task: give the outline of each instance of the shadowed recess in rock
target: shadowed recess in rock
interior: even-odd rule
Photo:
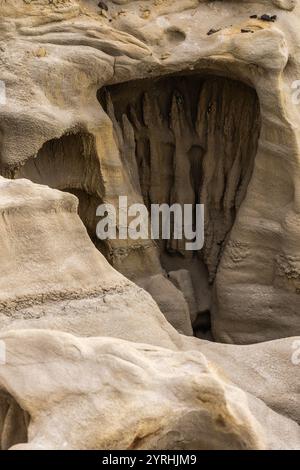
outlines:
[[[192,75],[184,76],[169,76],[153,80],[143,80],[117,85],[100,90],[98,96],[99,100],[114,124],[116,137],[124,163],[133,167],[130,163],[134,154],[140,174],[132,177],[136,189],[140,188],[144,201],[148,208],[153,204],[195,204],[200,203],[205,205],[205,245],[201,252],[190,253],[185,250],[185,240],[160,240],[161,264],[167,271],[188,270],[193,280],[196,292],[201,291],[202,303],[200,310],[207,316],[207,311],[211,308],[209,291],[214,282],[223,250],[246,192],[252,175],[255,157],[257,150],[261,124],[259,102],[255,90],[240,82],[221,77],[211,76],[204,77]]]
[[[0,450],[8,450],[12,446],[21,443],[27,442],[27,431],[29,424],[30,418],[28,414],[22,410],[13,397],[2,391],[0,393]]]
[[[38,153],[36,157],[29,160],[12,174],[14,178],[26,178],[36,183],[45,185],[74,194],[79,199],[79,214],[92,240],[98,248],[106,254],[105,247],[103,243],[96,237],[96,209],[101,204],[104,191],[101,176],[99,159],[97,155],[93,136],[87,133],[79,133],[73,134],[68,134],[63,136],[59,139],[54,139],[45,143]]]
[[[98,90],[98,99],[113,124],[116,147],[120,154],[122,170],[127,176],[128,194],[140,195],[149,210],[151,204],[189,204],[195,207],[198,202],[205,205],[205,242],[203,250],[194,252],[186,251],[186,239],[158,240],[161,265],[169,280],[184,295],[180,300],[182,316],[189,315],[196,334],[210,340],[210,312],[214,307],[211,293],[222,253],[251,178],[260,132],[260,116],[259,103],[255,90],[240,82],[216,76],[180,75],[120,84]],[[85,132],[67,134],[45,143],[36,156],[12,172],[12,178],[27,178],[34,182],[72,193],[79,198],[79,214],[93,242],[114,266],[110,244],[102,242],[96,238],[96,208],[104,201],[106,188],[101,171],[101,158],[98,154],[94,136]],[[161,276],[139,281],[139,276],[115,266],[124,274],[148,290],[158,303],[168,319],[176,305],[169,305],[168,296],[175,295],[167,281],[163,281]],[[161,281],[165,282],[165,296],[160,293]]]

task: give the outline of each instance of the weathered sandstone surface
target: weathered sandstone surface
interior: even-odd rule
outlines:
[[[287,449],[300,447],[299,408],[299,384],[291,361],[292,339],[246,347],[211,343],[179,334],[166,320],[149,294],[127,280],[111,267],[91,242],[76,212],[78,202],[74,196],[34,184],[26,180],[11,181],[1,178],[1,264],[4,268],[1,277],[1,340],[6,346],[6,363],[0,367],[1,448],[34,449],[80,448],[127,449],[226,449]],[[133,420],[128,433],[128,419],[133,416]]]
[[[299,448],[300,429],[297,424],[273,412],[258,400],[250,397],[222,379],[200,352],[176,352],[138,343],[133,344],[110,338],[95,338],[83,339],[59,332],[29,330],[0,335],[7,343],[7,365],[0,379],[1,390],[13,397],[24,411],[16,410],[16,403],[11,399],[3,419],[2,436],[2,446],[7,447],[15,444],[16,427],[24,433],[23,440],[28,434],[28,444],[16,445],[17,449],[162,449],[258,449],[280,449]]]
[[[300,105],[295,104],[294,82],[300,78],[299,34],[300,5],[294,0],[227,1],[173,0],[106,0],[101,7],[94,0],[0,0],[0,83],[5,85],[5,100],[0,101],[0,339],[6,347],[6,364],[0,365],[0,448],[69,449],[280,449],[300,449],[300,365],[291,359],[300,335],[300,145],[299,141]],[[202,251],[186,252],[184,240],[111,240],[103,242],[96,238],[96,207],[103,202],[118,206],[118,197],[127,195],[129,204],[205,204],[205,243]]]

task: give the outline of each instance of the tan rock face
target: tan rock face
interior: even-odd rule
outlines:
[[[228,3],[214,5],[199,1],[156,2],[150,1],[106,2],[107,8],[99,8],[97,2],[71,1],[60,2],[6,2],[1,5],[2,79],[6,84],[7,104],[1,107],[1,166],[3,176],[24,178],[75,194],[80,200],[79,213],[92,239],[117,270],[141,285],[145,285],[144,279],[171,271],[188,268],[195,291],[194,298],[199,316],[211,311],[214,339],[237,343],[252,343],[299,333],[299,235],[297,190],[299,167],[299,151],[297,134],[299,107],[292,102],[292,82],[298,78],[296,56],[298,8],[295,2]],[[200,254],[185,253],[182,244],[174,240],[160,244],[159,253],[152,241],[114,241],[104,244],[95,238],[95,207],[102,202],[117,204],[119,194],[129,195],[129,202],[203,203],[206,207],[205,247]],[[181,301],[180,308],[184,318],[186,305]],[[169,320],[173,313],[168,309],[164,312]],[[163,303],[158,292],[156,301]]]
[[[77,202],[74,196],[33,184],[26,180],[12,181],[1,178],[1,238],[3,242],[1,257],[3,268],[1,295],[1,345],[5,344],[6,360],[0,367],[1,448],[17,445],[16,449],[96,448],[144,449],[214,449],[299,448],[299,426],[289,418],[297,419],[299,388],[289,354],[292,350],[292,343],[268,345],[243,353],[238,346],[223,346],[181,336],[168,324],[150,296],[114,271],[91,243],[76,212]],[[239,383],[254,395],[248,397],[225,378],[219,367],[224,369],[233,382]],[[122,425],[134,416],[130,433]],[[218,367],[208,363],[199,351],[204,351]],[[279,367],[269,382],[269,367],[274,371],[274,363]],[[255,395],[263,399],[270,408],[256,399]],[[49,423],[44,419],[52,409]],[[79,336],[99,336],[90,340]],[[238,360],[233,370],[232,364],[236,356]],[[107,431],[103,434],[100,420]],[[61,331],[74,333],[77,338]],[[282,390],[282,377],[286,388]],[[251,381],[244,380],[252,374]]]
[[[299,373],[291,359],[295,335],[300,335],[300,305],[299,138],[300,105],[296,104],[294,82],[300,78],[298,54],[300,7],[294,0],[211,2],[192,0],[104,1],[102,6],[90,0],[15,0],[8,2],[0,0],[0,102],[0,261],[0,329],[13,357],[19,347],[25,363],[33,361],[32,375],[42,377],[43,388],[25,388],[22,363],[0,366],[0,429],[2,449],[27,441],[30,448],[109,448],[299,448],[299,428],[292,420],[299,422]],[[103,243],[96,238],[96,207],[103,202],[118,206],[118,195],[128,195],[128,203],[205,204],[205,246],[200,252],[186,252],[184,241],[113,240]],[[104,370],[110,387],[120,394],[124,423],[137,408],[131,434],[124,431],[117,409],[103,388],[99,370]],[[44,421],[49,390],[59,397],[55,418],[62,425],[55,438],[51,422]],[[101,417],[112,425],[104,436],[95,429]],[[90,373],[95,377],[95,404],[88,386]],[[191,338],[194,333],[199,338],[234,344],[222,345]],[[123,383],[117,386],[112,366],[117,368]],[[63,382],[66,370],[75,376],[68,385]],[[36,356],[44,356],[46,367],[41,371]],[[20,370],[20,382],[10,372],[16,367]],[[51,378],[56,369],[60,382],[56,385]],[[86,427],[83,435],[76,431],[83,421]],[[231,381],[251,395],[247,397]],[[59,359],[51,366],[53,353]],[[83,415],[75,415],[82,404]],[[78,389],[83,403],[78,402]]]
[[[12,181],[0,178],[1,249],[0,253],[3,270],[0,279],[1,330],[19,328],[41,328],[61,330],[80,335],[112,336],[140,342],[142,341],[173,348],[180,338],[161,314],[156,304],[148,294],[115,271],[93,245],[90,241],[85,229],[76,212],[78,202],[74,196],[42,186],[34,185],[27,180]]]
[[[19,414],[14,416],[6,415],[2,429],[2,443],[18,444],[18,436],[8,433],[16,424],[16,419],[27,423],[28,444],[15,447],[18,449],[150,449],[259,449],[296,446],[300,431],[297,425],[265,408],[265,414],[269,413],[263,427],[255,417],[255,406],[264,408],[258,400],[248,406],[246,395],[238,389],[221,379],[199,352],[173,352],[147,345],[127,343],[121,340],[98,338],[81,339],[62,333],[29,330],[25,332],[8,333],[0,337],[7,343],[7,365],[0,374],[0,389],[16,399],[24,411],[26,418]],[[288,429],[288,442],[284,433]],[[270,424],[274,427],[270,435]]]

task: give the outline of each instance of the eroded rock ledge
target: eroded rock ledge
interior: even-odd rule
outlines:
[[[262,402],[249,396],[222,379],[200,352],[174,352],[148,345],[128,343],[110,338],[76,338],[63,333],[29,330],[25,332],[8,333],[0,336],[6,342],[8,350],[7,365],[0,375],[0,389],[10,393],[26,412],[28,429],[28,444],[15,445],[12,449],[129,449],[184,449],[215,450],[220,449],[251,450],[298,448],[300,433],[298,425],[268,409]],[[15,418],[6,416],[2,433],[6,434],[2,439],[3,443],[18,444],[18,436],[9,434],[8,420],[24,419],[18,414]]]

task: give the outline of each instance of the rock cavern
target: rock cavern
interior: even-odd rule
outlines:
[[[185,0],[0,0],[0,370],[0,450],[300,450],[300,5],[297,0],[217,1]],[[98,207],[104,204],[119,209],[120,197],[127,196],[128,205],[143,205],[151,216],[151,205],[190,205],[194,214],[199,204],[204,205],[204,244],[201,250],[187,250],[186,237],[176,238],[175,218],[170,216],[169,239],[117,237],[104,239],[97,237]],[[117,219],[116,233],[122,229]]]

